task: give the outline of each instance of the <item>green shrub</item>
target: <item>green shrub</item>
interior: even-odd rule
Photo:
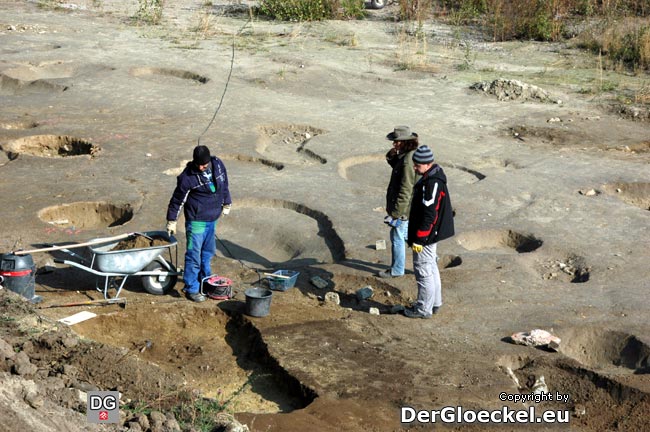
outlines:
[[[607,55],[612,61],[626,65],[627,67],[634,68],[650,69],[650,22],[643,25],[637,23],[636,25],[624,26],[615,32],[612,32],[603,39],[603,47]]]
[[[583,32],[579,37],[576,44],[577,47],[588,50],[596,54],[602,54],[607,61],[605,66],[609,68],[624,67],[633,70],[641,69],[650,70],[650,20],[646,18],[629,18],[621,20],[605,20],[587,32]]]
[[[164,0],[138,0],[139,8],[136,14],[135,18],[139,21],[149,24],[157,24],[161,21],[163,13]]]
[[[259,7],[259,12],[271,18],[286,21],[302,22],[305,21],[316,21],[330,19],[356,19],[365,17],[364,0],[262,0]]]
[[[278,20],[289,21],[315,21],[327,19],[332,17],[333,13],[330,2],[326,0],[262,0],[259,9],[262,14]]]
[[[515,37],[523,39],[530,39],[543,41],[554,40],[554,32],[553,17],[551,16],[551,12],[544,1],[537,2],[536,8],[531,15],[524,14],[520,19],[515,28]]]
[[[364,8],[365,0],[337,0],[334,4],[333,11],[335,11],[335,17],[341,19],[357,19],[365,17],[365,6]]]

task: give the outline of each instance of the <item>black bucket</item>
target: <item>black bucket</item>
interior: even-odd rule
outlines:
[[[249,288],[245,290],[246,302],[246,314],[255,317],[263,317],[269,315],[272,296],[273,293],[270,289],[254,287],[255,288]]]
[[[23,296],[33,303],[38,303],[43,299],[35,294],[35,277],[36,267],[30,254],[20,255],[11,254],[0,254],[0,282],[3,286],[11,291]]]

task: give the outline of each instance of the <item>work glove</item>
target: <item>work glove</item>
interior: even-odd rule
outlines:
[[[384,223],[394,228],[398,228],[401,224],[401,219],[397,219],[393,218],[389,215],[384,218]]]
[[[412,250],[416,253],[421,253],[423,250],[423,245],[417,244],[418,243],[413,243],[412,246]]]
[[[224,204],[222,208],[222,214],[224,215],[228,215],[230,212],[231,208],[231,204]]]
[[[166,230],[169,236],[172,236],[176,234],[176,230],[177,222],[175,221],[167,221]]]

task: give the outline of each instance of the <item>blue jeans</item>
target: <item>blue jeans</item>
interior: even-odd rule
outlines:
[[[185,284],[184,293],[193,294],[200,292],[200,283],[202,279],[212,274],[210,262],[216,251],[215,231],[216,227],[216,222],[208,222],[192,221],[185,224],[187,245],[185,256],[185,265],[183,279]]]
[[[391,228],[390,234],[392,258],[390,271],[392,276],[402,276],[405,272],[406,248],[407,246],[406,241],[408,234],[408,220],[404,220],[397,228]]]

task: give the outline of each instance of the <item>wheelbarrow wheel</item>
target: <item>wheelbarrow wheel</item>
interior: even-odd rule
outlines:
[[[160,262],[162,258],[158,258],[146,266],[143,270],[146,271],[160,272],[160,275],[148,275],[142,276],[142,285],[147,292],[154,295],[163,295],[165,294],[174,287],[177,281],[177,275],[170,275],[167,267]]]

